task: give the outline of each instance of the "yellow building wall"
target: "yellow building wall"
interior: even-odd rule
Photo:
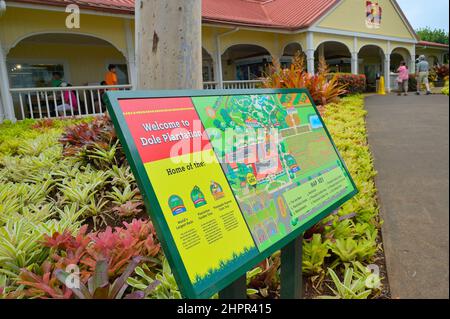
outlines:
[[[23,39],[30,35],[44,33],[68,33],[89,35],[100,38],[109,42],[126,55],[126,42],[124,24],[124,19],[119,17],[114,17],[85,14],[81,14],[80,19],[80,29],[67,29],[65,23],[67,13],[63,12],[47,11],[42,10],[8,7],[4,16],[0,17],[0,41],[5,49],[10,49]]]
[[[246,30],[239,30],[239,31],[223,37],[221,39],[221,53],[224,53],[226,50],[234,45],[243,44],[248,44],[257,45],[264,48],[273,56],[277,55],[280,51],[278,37],[276,34],[268,32],[261,32]]]
[[[410,39],[414,40],[415,39],[408,29],[406,25],[390,0],[376,0],[382,8],[382,20],[380,28],[376,29],[366,27],[366,0],[345,0],[322,21],[318,25],[319,27],[364,33]]]
[[[370,45],[372,45],[380,47],[382,49],[384,54],[387,54],[388,52],[388,41],[384,40],[375,39],[359,38],[358,37],[357,44],[357,48],[358,52],[364,47]]]
[[[329,34],[321,33],[314,33],[313,35],[313,39],[314,47],[317,51],[319,45],[325,42],[332,41],[341,43],[347,46],[350,52],[353,52],[353,37],[338,35]]]
[[[411,44],[407,43],[397,42],[391,41],[390,47],[391,51],[391,52],[398,48],[402,48],[407,50],[410,56],[414,51],[415,45],[416,44]]]
[[[305,51],[307,46],[306,41],[306,33],[301,33],[297,34],[280,34],[278,40],[279,41],[280,55],[281,55],[283,51],[286,46],[292,43],[297,43],[302,47],[302,51]]]
[[[217,31],[215,28],[203,26],[202,29],[202,47],[210,54],[213,59],[215,59],[216,54],[216,50],[215,35]]]
[[[111,46],[93,46],[46,44],[27,43],[18,45],[10,51],[7,60],[9,62],[25,62],[54,61],[58,63],[64,63],[65,67],[65,80],[75,86],[80,85],[84,85],[87,83],[98,83],[103,80],[109,63],[126,64],[126,60],[120,52]]]

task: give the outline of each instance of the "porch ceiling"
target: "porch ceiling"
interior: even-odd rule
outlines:
[[[57,44],[84,45],[91,46],[93,45],[98,46],[112,46],[107,41],[91,36],[71,34],[47,33],[49,34],[44,34],[36,35],[26,38],[20,42],[25,43],[34,43]]]

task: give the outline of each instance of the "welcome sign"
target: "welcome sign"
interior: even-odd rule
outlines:
[[[164,250],[183,296],[190,298],[207,298],[224,288],[271,254],[280,249],[353,196],[357,191],[354,183],[336,149],[322,120],[307,90],[293,90],[211,91],[176,91],[108,92],[108,109]]]

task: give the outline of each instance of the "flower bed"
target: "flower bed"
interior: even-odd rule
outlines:
[[[6,123],[0,126],[0,298],[181,298],[179,291],[147,215],[138,189],[122,151],[110,121],[103,116],[95,119],[67,120],[22,121],[16,124]],[[333,214],[305,234],[303,257],[303,270],[307,284],[307,297],[327,296],[343,298],[365,298],[383,295],[376,278],[364,266],[372,263],[382,265],[378,210],[374,180],[375,173],[367,144],[362,96],[354,96],[326,106],[324,112],[326,123],[360,191],[358,195]],[[249,298],[277,298],[279,294],[280,254],[276,253],[247,274]],[[85,289],[69,289],[63,284],[74,270],[80,274],[80,284],[89,287]],[[106,272],[98,286],[92,284],[92,278]],[[100,287],[110,286],[108,293]],[[354,286],[350,289],[344,288],[350,284]],[[375,283],[367,286],[368,281]]]

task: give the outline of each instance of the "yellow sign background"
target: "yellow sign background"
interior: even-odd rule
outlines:
[[[192,169],[174,174],[168,176],[167,169],[174,169],[191,165],[193,158],[216,158],[212,149],[196,153],[157,161],[144,164],[147,173],[153,185],[164,215],[191,281],[195,282],[197,276],[202,277],[206,276],[210,270],[219,269],[221,264],[233,259],[233,255],[239,255],[246,249],[256,248],[254,242],[220,165],[217,160],[213,163],[208,163],[200,167],[192,166]],[[218,228],[223,235],[221,239],[209,244],[206,237],[203,224],[216,219]],[[168,198],[175,194],[181,198],[187,211],[178,215],[173,215],[168,203]],[[190,230],[197,233],[200,238],[200,243],[188,249],[184,249],[182,233]],[[196,208],[191,198],[191,192],[195,186],[199,187],[206,200],[206,205]],[[212,180],[222,187],[224,196],[216,201],[211,193],[210,188]],[[231,231],[226,229],[222,216],[228,213],[227,220],[235,218],[237,224]],[[179,229],[180,221],[185,219],[189,225]],[[220,212],[220,206],[224,203],[228,203],[227,208]],[[200,218],[199,213],[208,217]]]

